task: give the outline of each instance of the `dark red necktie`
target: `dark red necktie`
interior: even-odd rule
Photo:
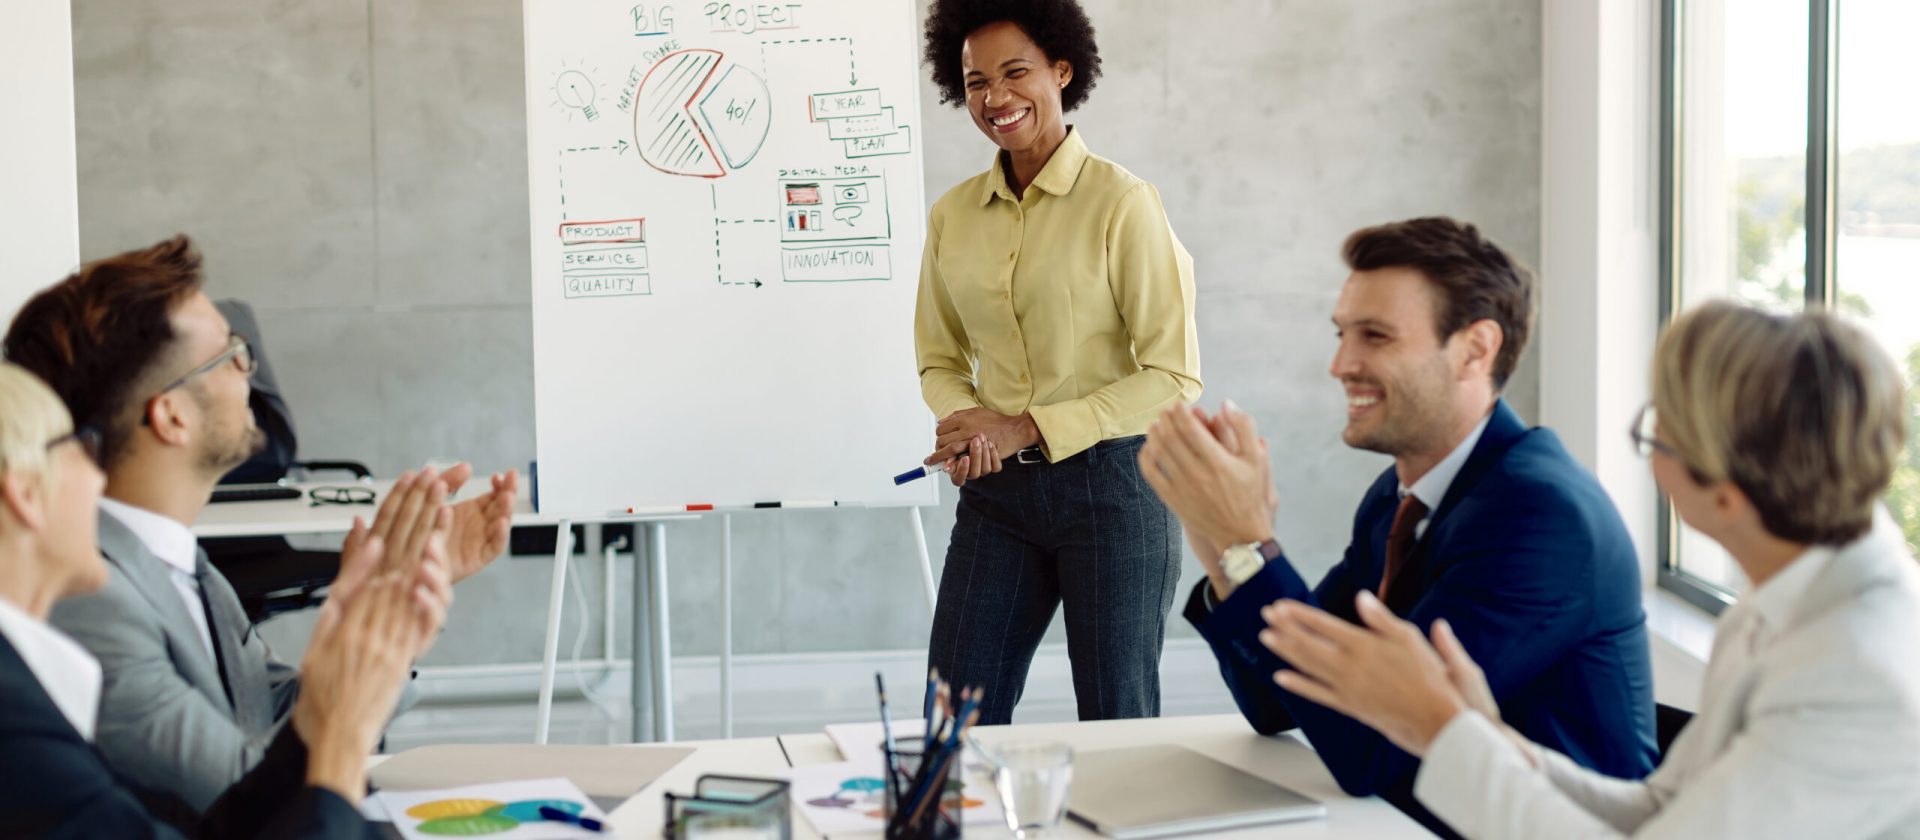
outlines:
[[[1386,601],[1390,585],[1403,570],[1414,545],[1416,527],[1426,516],[1428,509],[1413,493],[1407,493],[1401,500],[1391,525],[1386,548],[1384,569],[1378,593],[1382,601]]]

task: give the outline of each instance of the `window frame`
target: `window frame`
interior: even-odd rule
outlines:
[[[1834,258],[1837,239],[1837,50],[1839,0],[1807,0],[1809,18],[1805,228],[1805,309],[1828,309],[1834,299]],[[1685,82],[1680,63],[1687,0],[1661,0],[1659,26],[1660,73],[1659,114],[1660,147],[1658,167],[1659,213],[1658,270],[1659,323],[1663,329],[1679,311],[1682,278],[1678,276],[1682,246],[1680,169],[1685,127],[1680,115]],[[1684,570],[1680,562],[1678,525],[1670,499],[1659,492],[1657,526],[1657,586],[1716,616],[1737,600],[1735,592]]]

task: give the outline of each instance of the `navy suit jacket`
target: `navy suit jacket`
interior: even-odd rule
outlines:
[[[1620,778],[1641,779],[1657,764],[1650,660],[1635,552],[1619,514],[1598,482],[1569,455],[1552,430],[1528,429],[1501,399],[1475,447],[1428,521],[1388,599],[1392,611],[1425,630],[1444,617],[1484,672],[1506,722],[1536,743],[1564,753],[1581,765]],[[1379,590],[1389,527],[1398,504],[1396,472],[1389,467],[1363,497],[1344,558],[1310,589],[1285,556],[1270,562],[1210,612],[1200,581],[1184,613],[1210,644],[1241,712],[1262,735],[1299,727],[1343,789],[1353,795],[1382,795],[1434,828],[1434,822],[1409,795],[1419,761],[1364,724],[1278,688],[1271,675],[1287,665],[1258,642],[1262,607],[1282,598],[1300,600],[1359,624],[1353,599],[1361,589]]]
[[[67,721],[10,642],[0,634],[0,837],[78,837],[175,838],[184,836],[170,824],[156,817],[130,789],[121,785],[89,743]],[[354,838],[375,836],[353,806],[333,792],[306,786],[306,749],[289,725],[268,749],[261,763],[220,797],[187,835],[208,838]],[[181,802],[173,801],[174,816],[190,815]]]

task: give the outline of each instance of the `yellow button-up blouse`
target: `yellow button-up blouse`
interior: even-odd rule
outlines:
[[[1166,407],[1196,400],[1202,389],[1194,314],[1194,278],[1191,258],[1172,231],[1155,187],[1112,162],[1090,153],[1077,130],[1073,129],[1019,199],[1015,198],[999,163],[948,191],[931,209],[918,294],[915,336],[923,397],[938,418],[975,406],[1012,416],[1031,411],[1049,461],[1060,461],[1107,439],[1141,434]]]

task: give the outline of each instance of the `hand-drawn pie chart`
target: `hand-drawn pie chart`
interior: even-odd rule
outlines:
[[[640,84],[634,108],[634,143],[644,161],[656,169],[671,174],[717,179],[750,163],[765,142],[770,124],[771,98],[764,80],[743,66],[729,61],[719,50],[696,48],[669,53],[652,66]]]

